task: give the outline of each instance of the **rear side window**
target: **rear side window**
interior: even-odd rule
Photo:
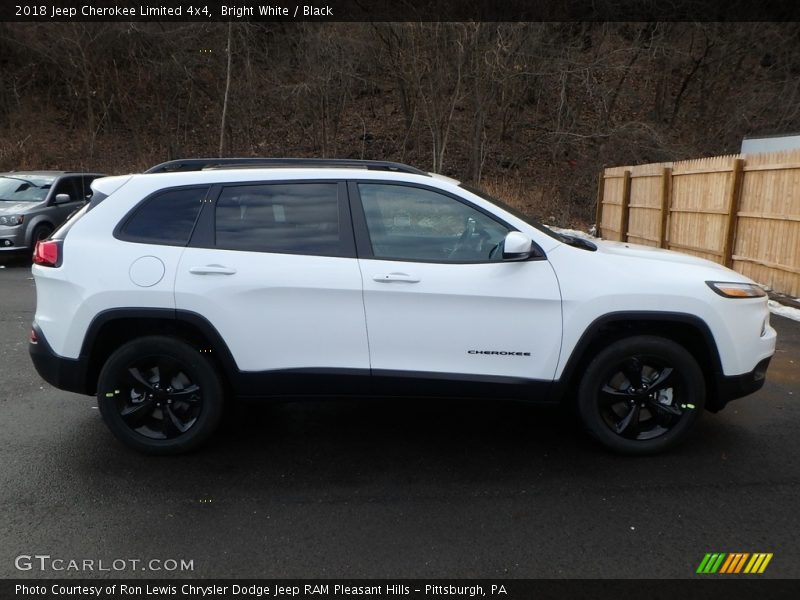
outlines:
[[[122,227],[118,237],[124,240],[135,242],[182,246],[187,244],[208,189],[207,187],[177,189],[165,191],[151,197],[138,206]]]
[[[296,183],[237,186],[225,188],[217,201],[215,222],[216,238],[216,247],[226,249],[262,252],[332,256],[345,256],[339,210],[338,187],[336,183]]]

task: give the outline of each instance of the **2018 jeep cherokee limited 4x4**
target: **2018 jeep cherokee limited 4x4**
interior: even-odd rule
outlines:
[[[142,174],[96,180],[92,202],[35,250],[37,305],[29,349],[40,376],[58,388],[97,396],[102,416],[117,438],[140,451],[165,454],[188,450],[205,441],[218,424],[225,398],[327,395],[487,397],[573,402],[588,431],[608,448],[630,453],[659,452],[684,438],[703,409],[721,410],[728,401],[760,389],[775,343],[764,292],[750,280],[719,265],[686,255],[623,243],[591,242],[557,234],[457,181],[395,163],[274,159],[193,160],[168,162]]]

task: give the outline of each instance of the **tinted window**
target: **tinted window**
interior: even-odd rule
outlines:
[[[131,241],[172,245],[185,245],[188,241],[208,187],[172,190],[161,193],[145,201],[126,222],[121,231],[122,237]]]
[[[70,202],[78,201],[83,199],[83,195],[79,187],[79,182],[77,177],[62,177],[57,183],[55,187],[52,199],[52,203],[56,201],[56,197],[60,194],[68,194]]]
[[[341,239],[337,183],[299,183],[295,184],[276,184],[228,187],[222,193],[217,202],[216,213],[216,247],[228,249],[265,252],[340,256],[344,255]]]
[[[441,262],[478,262],[503,259],[499,247],[509,229],[502,224],[474,208],[451,197],[426,189],[401,185],[381,184],[359,184],[359,190],[368,228],[374,256],[378,258],[434,261]]]

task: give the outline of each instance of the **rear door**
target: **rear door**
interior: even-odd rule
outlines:
[[[240,389],[240,393],[257,395],[307,393],[329,378],[360,380],[359,375],[369,375],[369,360],[360,275],[355,249],[345,183],[330,181],[299,181],[275,183],[232,184],[213,188],[192,239],[181,259],[175,286],[176,309],[197,313],[208,319],[226,343],[239,370],[245,375],[247,389]]]

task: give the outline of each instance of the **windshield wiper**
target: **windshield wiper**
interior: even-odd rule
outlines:
[[[35,187],[39,188],[44,187],[34,183],[33,181],[18,177],[11,176],[5,175],[0,175],[0,177],[7,179],[9,179],[21,181]]]
[[[597,251],[597,246],[592,242],[586,239],[580,237],[562,233],[558,234],[562,238],[563,242],[571,246],[587,250],[593,251]]]

